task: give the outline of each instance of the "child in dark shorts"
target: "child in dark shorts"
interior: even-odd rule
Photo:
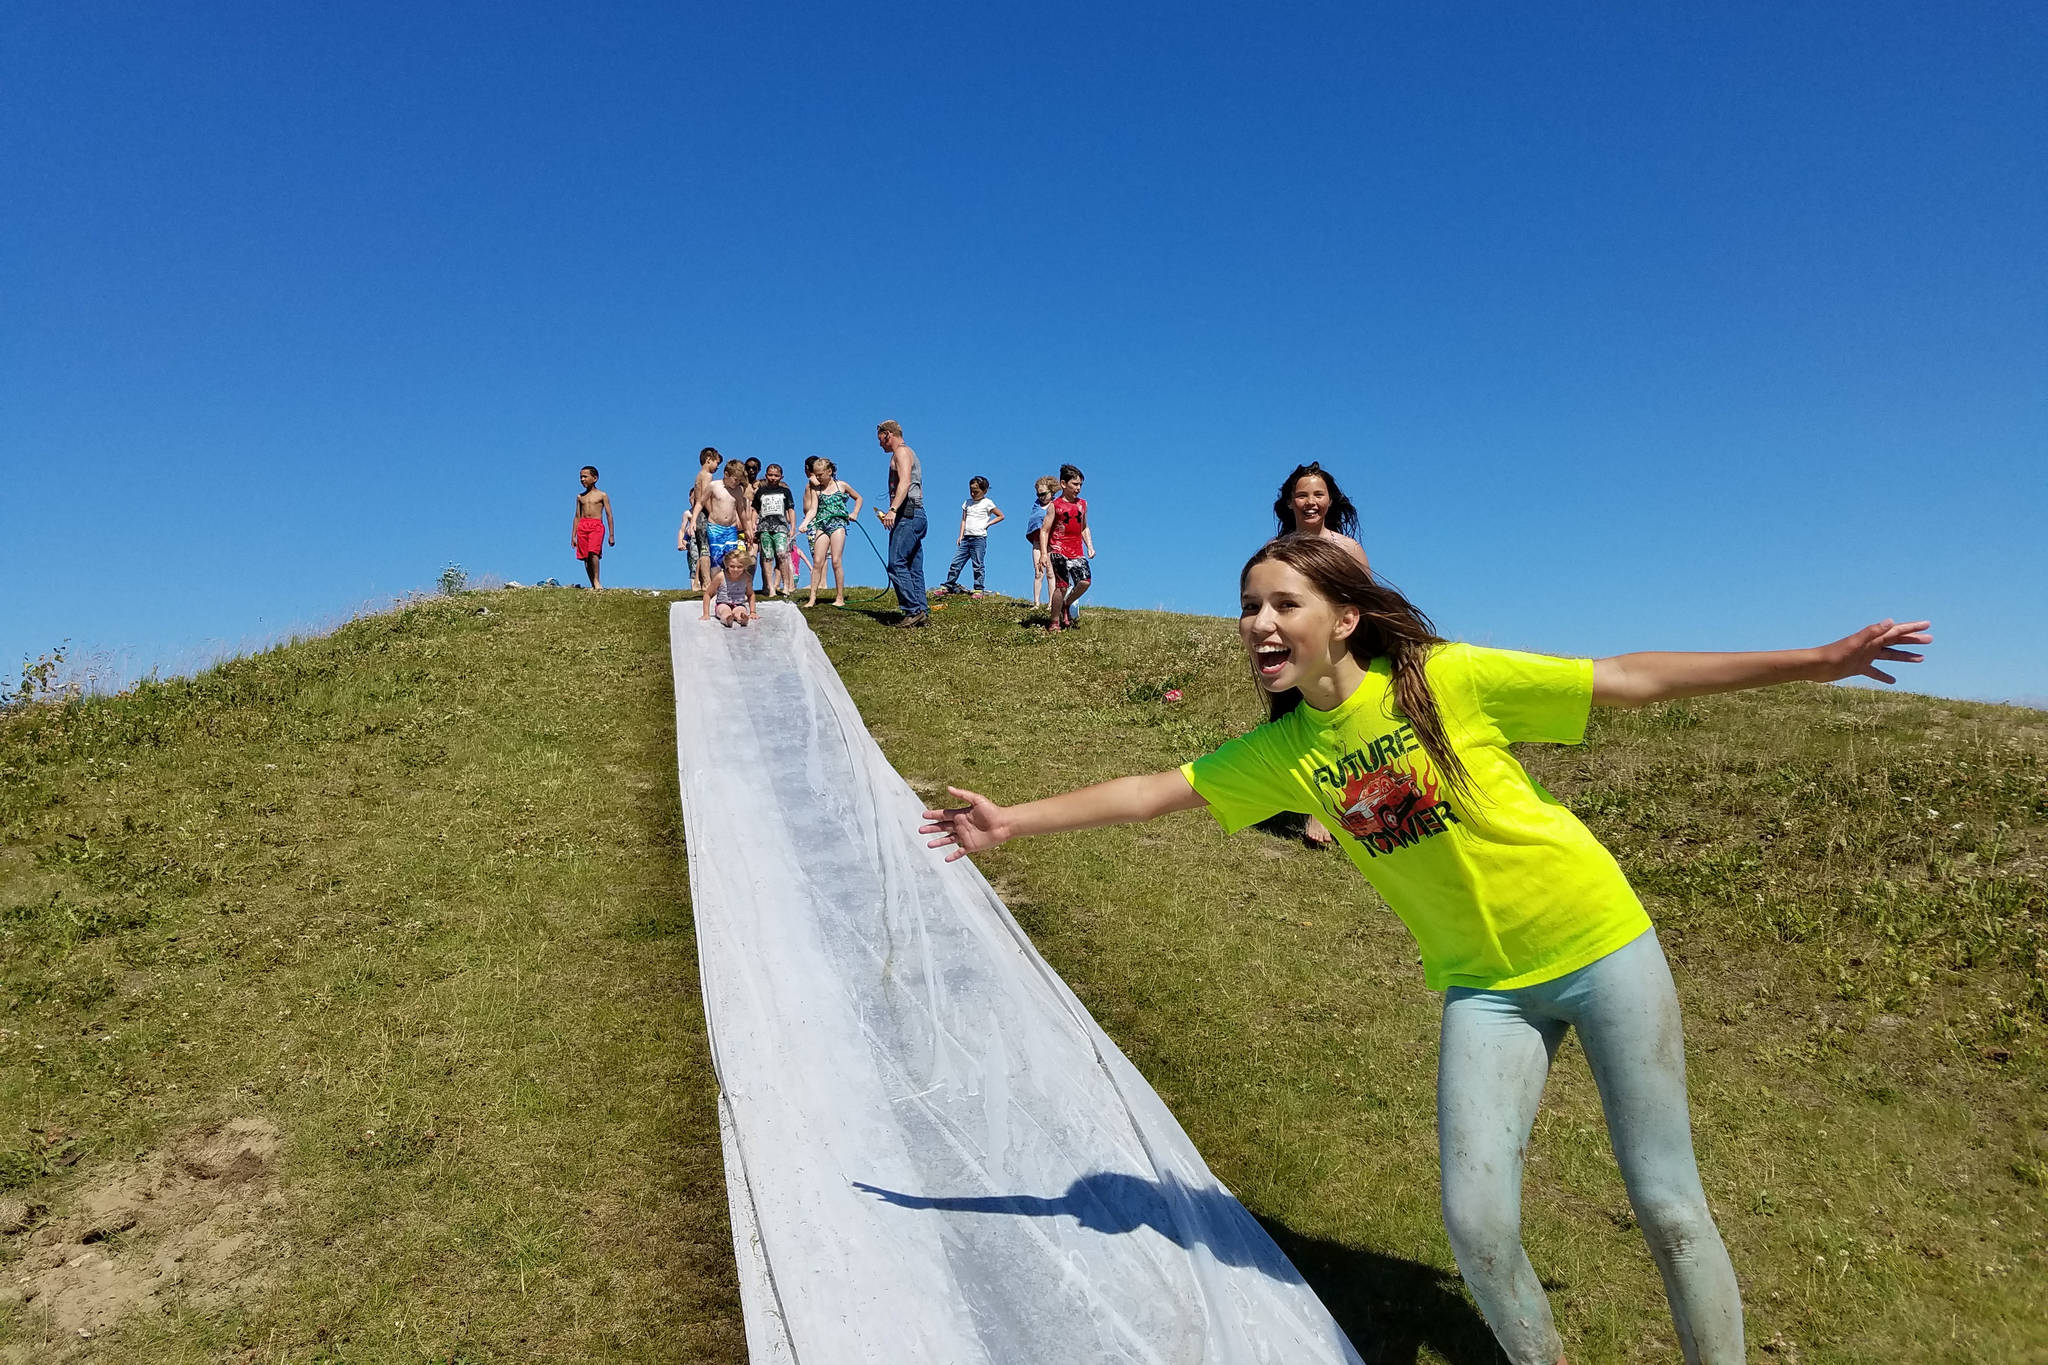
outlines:
[[[1052,585],[1051,631],[1057,632],[1078,624],[1078,612],[1074,605],[1093,583],[1090,562],[1095,552],[1085,499],[1080,496],[1085,476],[1075,465],[1067,464],[1060,467],[1060,494],[1050,505],[1039,535],[1051,569]]]

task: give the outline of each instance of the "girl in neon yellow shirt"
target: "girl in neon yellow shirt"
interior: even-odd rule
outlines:
[[[1326,537],[1295,535],[1269,542],[1242,572],[1240,633],[1271,711],[1269,723],[1174,771],[1119,779],[1009,808],[955,787],[963,807],[925,812],[925,832],[954,859],[1019,837],[1142,820],[1204,805],[1232,832],[1286,810],[1319,817],[1418,940],[1429,987],[1445,991],[1437,1115],[1446,1226],[1461,1271],[1507,1356],[1519,1365],[1551,1365],[1563,1356],[1548,1304],[1519,1239],[1522,1158],[1549,1065],[1568,1029],[1577,1028],[1598,1086],[1614,1149],[1638,1219],[1663,1277],[1685,1360],[1696,1365],[1731,1365],[1744,1359],[1740,1301],[1733,1270],[1707,1208],[1691,1146],[1679,1011],[1668,968],[1647,915],[1611,854],[1522,768],[1507,746],[1518,741],[1578,742],[1593,705],[1627,706],[1794,681],[1869,677],[1892,683],[1879,661],[1918,662],[1928,623],[1882,622],[1818,649],[1740,653],[1641,653],[1577,661],[1444,642],[1420,612]]]

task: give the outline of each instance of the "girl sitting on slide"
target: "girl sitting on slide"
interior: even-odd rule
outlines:
[[[1734,1365],[1745,1358],[1737,1281],[1703,1195],[1691,1144],[1679,1011],[1668,967],[1646,913],[1614,859],[1585,827],[1527,774],[1507,747],[1516,741],[1579,742],[1593,705],[1627,706],[1794,681],[1869,677],[1890,683],[1877,661],[1918,662],[1928,623],[1880,623],[1817,649],[1745,653],[1640,653],[1585,661],[1446,643],[1423,615],[1331,537],[1294,534],[1266,544],[1242,571],[1240,633],[1272,717],[1266,724],[1175,771],[1128,777],[1010,807],[953,787],[963,807],[925,812],[924,832],[953,859],[1020,837],[1130,822],[1204,805],[1232,833],[1285,810],[1320,816],[1419,942],[1428,987],[1445,991],[1439,1060],[1438,1115],[1443,1213],[1458,1266],[1501,1346],[1516,1365],[1552,1365],[1563,1357],[1549,1306],[1519,1239],[1522,1158],[1550,1062],[1573,1026],[1590,1061],[1627,1191],[1662,1277],[1685,1359],[1693,1365]]]
[[[726,627],[747,626],[758,613],[751,569],[753,557],[743,542],[727,554],[721,567],[713,573],[715,581],[714,610],[717,620]]]

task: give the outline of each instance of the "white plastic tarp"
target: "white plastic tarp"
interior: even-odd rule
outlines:
[[[750,1356],[755,1363],[1088,1362],[1354,1362],[1359,1359],[1323,1306],[1268,1235],[1213,1176],[1164,1104],[1039,955],[970,860],[948,864],[917,832],[922,804],[885,759],[797,609],[774,602],[746,629],[703,622],[695,601],[670,613],[681,784],[705,1010],[720,1088],[720,1119]]]

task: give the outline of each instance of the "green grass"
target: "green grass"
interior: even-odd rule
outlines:
[[[447,598],[131,695],[28,710],[0,720],[0,1182],[63,1211],[67,1193],[123,1160],[216,1117],[261,1113],[284,1129],[287,1222],[270,1288],[229,1309],[133,1317],[92,1359],[140,1361],[742,1360],[706,1043],[695,995],[663,614],[650,598],[529,593]],[[18,1307],[0,1317],[0,1342],[39,1360],[37,1322]],[[46,1157],[55,1130],[83,1156],[63,1170]],[[0,1257],[20,1259],[22,1238],[0,1238]]]
[[[639,595],[525,591],[452,597],[128,696],[33,708],[0,718],[0,1187],[62,1211],[96,1175],[217,1117],[260,1113],[283,1129],[281,1252],[264,1286],[233,1303],[136,1318],[92,1346],[104,1361],[740,1360],[743,1356],[678,824],[664,602]],[[1804,1361],[2048,1360],[2048,1085],[2047,715],[1918,697],[1799,687],[1601,717],[1585,747],[1530,750],[1525,761],[1614,848],[1656,915],[1684,998],[1701,1170],[1745,1288],[1751,1341]],[[1038,840],[978,860],[1052,962],[1164,1095],[1220,1176],[1261,1216],[1377,1360],[1482,1362],[1492,1353],[1457,1280],[1438,1216],[1432,1097],[1437,1012],[1405,933],[1343,859],[1253,832],[1229,838],[1194,812],[1144,826]],[[1185,759],[1256,720],[1230,622],[1100,610],[1058,640],[1018,627],[1026,608],[989,599],[948,603],[927,632],[889,632],[862,610],[810,614],[885,752],[922,793],[967,784],[1005,801]],[[1661,1292],[1613,1169],[1584,1060],[1566,1050],[1532,1143],[1525,1227],[1575,1361],[1673,1359]],[[34,1316],[0,1307],[0,1349],[36,1341]]]

